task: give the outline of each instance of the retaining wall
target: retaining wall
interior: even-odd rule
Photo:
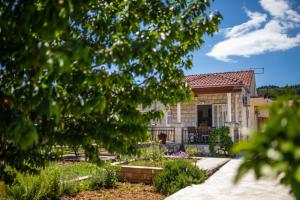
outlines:
[[[156,174],[162,170],[164,168],[154,167],[136,166],[121,165],[121,169],[120,174],[121,178],[122,178],[129,182],[134,183],[140,183],[151,184]]]

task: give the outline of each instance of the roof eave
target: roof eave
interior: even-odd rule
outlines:
[[[220,93],[235,92],[239,92],[241,91],[243,86],[241,85],[236,85],[234,86],[222,86],[206,87],[192,87],[192,91],[197,94],[205,94]]]

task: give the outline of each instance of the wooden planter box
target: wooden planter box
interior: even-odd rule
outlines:
[[[156,167],[137,166],[135,166],[121,165],[120,175],[122,179],[132,183],[139,183],[152,184],[153,182],[153,180],[156,174],[162,170],[164,168]]]

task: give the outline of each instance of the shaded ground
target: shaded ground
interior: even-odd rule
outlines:
[[[61,200],[94,200],[98,199],[105,200],[131,200],[135,199],[150,200],[162,200],[166,197],[157,193],[155,193],[153,186],[149,185],[139,184],[121,183],[117,183],[117,184],[116,188],[112,189],[101,189],[92,191],[88,191],[82,192],[73,197],[62,197]]]

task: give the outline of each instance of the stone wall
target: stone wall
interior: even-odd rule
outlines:
[[[191,102],[187,102],[181,103],[181,122],[182,126],[196,126],[197,124],[197,115],[196,111],[197,109],[197,105],[202,105],[223,104],[227,104],[227,93],[220,93],[216,94],[200,94],[194,98]],[[241,121],[242,121],[242,104],[241,93],[232,93],[231,96],[231,100],[232,104],[231,108],[232,116],[232,121],[237,122],[237,123]],[[175,126],[177,123],[177,107],[176,105],[171,107],[171,126]]]
[[[204,105],[223,104],[227,104],[227,93],[219,93],[215,94],[199,94],[190,102],[186,102],[180,103],[181,111],[181,123],[177,123],[177,105],[170,107],[171,115],[171,120],[170,126],[177,127],[175,138],[176,143],[181,143],[181,127],[197,126],[197,105]],[[232,123],[234,126],[238,126],[238,131],[240,134],[242,125],[243,123],[245,126],[246,111],[247,107],[243,106],[243,102],[242,98],[245,91],[239,92],[231,93],[231,109]]]
[[[121,164],[121,168],[120,175],[122,179],[124,179],[129,182],[134,183],[139,183],[152,184],[154,178],[156,174],[162,170],[162,168],[156,167],[135,166],[122,165]]]
[[[175,127],[175,143],[181,143],[182,131],[181,131],[183,127],[193,126],[197,126],[197,105],[205,105],[222,104],[227,105],[227,93],[217,93],[215,94],[199,94],[195,96],[193,100],[189,102],[184,102],[180,103],[181,115],[181,121],[179,124],[177,121],[177,105],[175,105],[170,108],[170,112],[171,112],[168,125],[164,123],[166,120],[166,115],[158,126],[165,127]],[[253,123],[251,121],[253,116],[250,112],[252,111],[248,107],[243,105],[243,95],[249,95],[249,93],[243,88],[241,92],[231,92],[231,114],[232,120],[229,122],[225,121],[227,125],[234,126],[237,130],[239,134],[243,135],[247,135],[248,130],[253,128],[251,127]],[[247,121],[247,112],[248,114],[248,124]]]

